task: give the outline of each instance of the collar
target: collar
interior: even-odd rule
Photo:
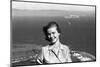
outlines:
[[[49,46],[48,44],[48,50],[54,50],[55,48],[55,46]],[[63,44],[60,43],[59,48],[59,50],[64,50]]]

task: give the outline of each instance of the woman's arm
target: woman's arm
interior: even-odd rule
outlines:
[[[40,64],[43,64],[43,48],[41,48],[40,52],[37,58],[37,62]]]

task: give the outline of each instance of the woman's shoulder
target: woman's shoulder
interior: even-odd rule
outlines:
[[[69,46],[65,44],[61,44],[61,48],[64,49],[70,49]]]
[[[42,49],[43,50],[47,50],[49,45],[45,45],[47,46],[43,46]]]

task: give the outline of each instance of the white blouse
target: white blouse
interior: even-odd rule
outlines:
[[[48,46],[50,45],[43,47],[42,48],[42,49],[37,59],[37,61],[39,64],[52,63],[61,63],[68,62],[72,62],[71,58],[70,55],[71,57],[69,47],[65,45],[61,44],[60,45],[60,46],[57,52],[56,49],[54,46]]]

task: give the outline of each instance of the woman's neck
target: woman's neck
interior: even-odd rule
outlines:
[[[60,45],[61,44],[59,40],[56,40],[58,41],[54,44],[52,45],[57,49],[59,49]]]

